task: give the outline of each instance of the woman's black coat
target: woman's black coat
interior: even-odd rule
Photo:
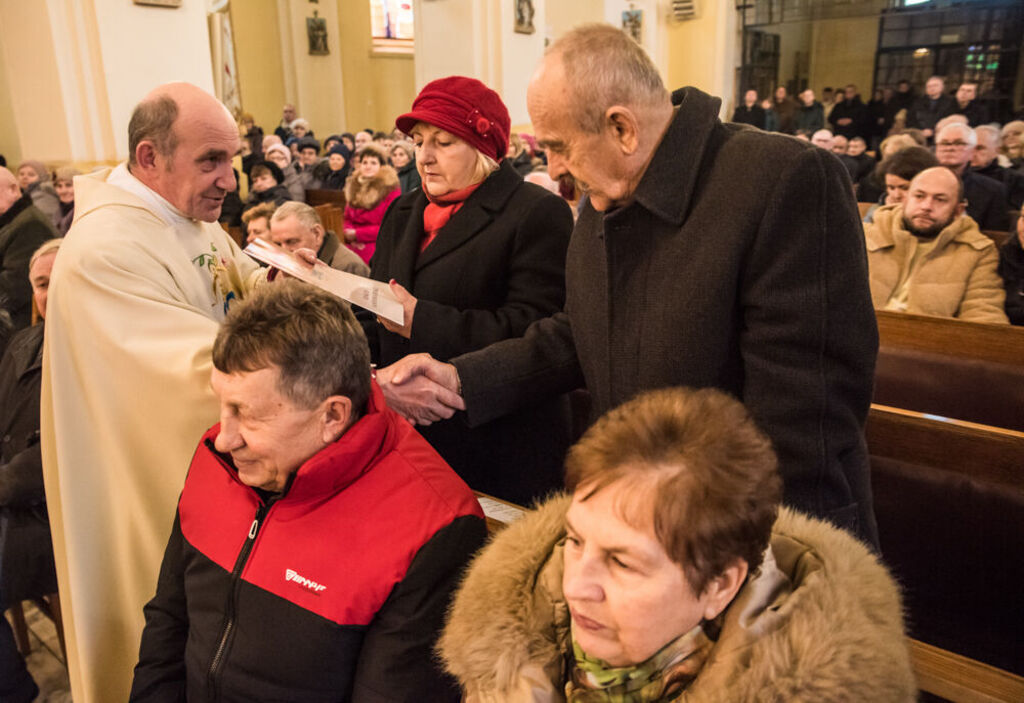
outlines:
[[[421,254],[420,244],[424,236],[423,213],[428,201],[421,189],[404,195],[390,207],[382,223],[370,275],[380,282],[393,278],[418,298],[410,339],[386,331],[371,318],[363,318],[374,361],[384,367],[411,353],[425,352],[442,361],[507,338],[520,336],[532,322],[563,309],[565,258],[573,223],[571,210],[564,200],[540,187],[524,182],[506,160],[469,198]],[[562,484],[562,463],[569,440],[567,404],[561,397],[471,430],[460,415],[422,429],[423,434],[473,489],[524,504]]]
[[[43,338],[43,325],[23,329],[12,338],[0,364],[0,528],[0,612],[16,601],[52,594],[57,590],[53,559],[53,551],[45,502],[39,439],[41,372],[41,354]]]

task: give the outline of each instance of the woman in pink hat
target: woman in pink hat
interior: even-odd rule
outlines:
[[[405,325],[399,326],[385,320],[367,320],[364,326],[375,362],[383,368],[410,353],[426,352],[443,361],[504,339],[521,336],[532,322],[561,310],[564,303],[564,263],[573,220],[570,208],[560,197],[523,180],[507,159],[511,117],[498,94],[476,79],[454,76],[432,81],[417,96],[410,111],[395,120],[398,128],[413,138],[422,188],[402,195],[389,209],[380,228],[370,274],[377,280],[392,282],[392,289],[405,306]],[[473,429],[459,416],[420,429],[427,439],[472,488],[524,505],[562,484],[562,462],[569,440],[567,403],[562,397]]]

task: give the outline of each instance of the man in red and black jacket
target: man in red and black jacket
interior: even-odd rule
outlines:
[[[229,313],[214,344],[211,383],[221,402],[221,422],[206,433],[196,451],[184,487],[154,597],[145,608],[146,624],[131,694],[131,701],[455,701],[460,694],[434,661],[433,649],[450,597],[466,562],[485,540],[486,529],[481,510],[471,491],[419,434],[387,406],[370,378],[368,349],[361,328],[343,301],[292,279],[269,286]]]

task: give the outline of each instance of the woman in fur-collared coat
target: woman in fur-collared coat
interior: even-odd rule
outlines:
[[[472,564],[452,606],[438,649],[448,671],[462,684],[468,703],[596,703],[722,703],[739,701],[834,702],[846,701],[901,702],[917,698],[906,642],[899,591],[892,577],[862,543],[831,525],[779,507],[780,489],[773,450],[740,403],[716,390],[676,389],[649,392],[604,415],[569,452],[566,482],[573,496],[557,496],[503,530]]]
[[[368,264],[375,251],[378,231],[390,204],[401,195],[397,173],[387,162],[386,154],[382,149],[371,143],[363,147],[358,153],[360,160],[358,169],[349,176],[344,189],[346,204],[344,215],[344,233],[346,244]]]

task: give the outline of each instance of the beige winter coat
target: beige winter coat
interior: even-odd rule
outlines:
[[[992,323],[1009,323],[1004,311],[1005,289],[997,272],[998,252],[993,241],[981,233],[973,219],[965,215],[958,218],[938,235],[935,248],[922,259],[909,287],[906,312],[910,313],[957,318],[969,321]],[[880,207],[874,214],[873,222],[865,225],[871,295],[876,310],[884,308],[903,276],[904,268],[909,266],[918,240],[904,228],[902,205]]]
[[[808,702],[870,701],[874,703],[916,700],[916,688],[907,651],[899,591],[889,574],[859,541],[826,523],[783,509],[774,529],[770,548],[775,564],[768,560],[761,574],[750,579],[727,609],[722,632],[699,676],[675,702],[692,703],[753,701]],[[519,703],[564,701],[564,653],[569,647],[569,616],[561,591],[561,549],[568,498],[558,496],[507,528],[475,559],[454,602],[438,650],[446,666],[465,688],[468,701]]]

